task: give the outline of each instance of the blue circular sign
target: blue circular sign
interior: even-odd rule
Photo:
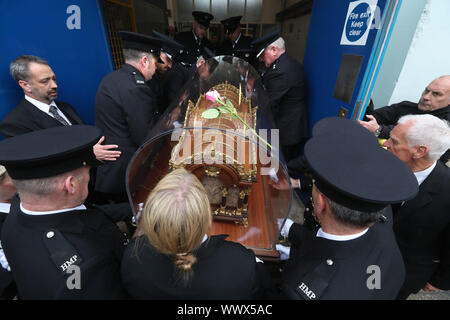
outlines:
[[[353,42],[357,41],[364,35],[366,31],[369,27],[369,23],[372,13],[370,6],[366,3],[361,3],[355,7],[352,11],[348,17],[346,27],[346,36],[349,42]]]

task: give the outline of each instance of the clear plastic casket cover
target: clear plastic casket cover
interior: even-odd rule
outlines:
[[[229,234],[228,240],[236,241],[253,250],[261,257],[277,257],[275,245],[278,240],[279,232],[291,208],[292,192],[285,164],[280,160],[278,148],[278,131],[273,129],[269,100],[256,70],[244,60],[229,56],[219,56],[210,59],[197,69],[193,70],[190,80],[181,88],[179,96],[173,100],[149,134],[149,138],[136,152],[128,167],[126,181],[128,195],[138,226],[141,211],[149,194],[159,181],[170,171],[177,168],[184,168],[197,176],[204,186],[211,204],[213,219],[210,235],[221,234]],[[274,188],[274,184],[284,183],[285,188]]]

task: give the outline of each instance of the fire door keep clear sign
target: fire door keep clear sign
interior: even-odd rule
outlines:
[[[367,0],[363,1],[356,1],[349,3],[349,6],[347,12],[346,20],[343,28],[341,40],[340,45],[350,45],[365,46],[368,36],[369,32],[372,28],[372,24],[375,14],[377,8],[377,4],[378,0]]]

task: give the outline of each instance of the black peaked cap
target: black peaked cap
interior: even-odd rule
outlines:
[[[225,31],[226,34],[233,33],[240,25],[240,21],[242,17],[243,16],[235,16],[220,21],[223,24]]]
[[[173,61],[179,61],[185,51],[185,47],[183,45],[166,35],[158,32],[155,30],[153,30],[152,33],[154,36],[162,40],[162,45],[161,50],[166,53],[167,53],[171,56]]]
[[[93,150],[93,146],[97,143],[101,136],[101,130],[95,127],[86,125],[73,125],[71,126],[60,126],[31,132],[0,141],[0,164],[5,166],[10,176],[14,179],[31,179],[51,177],[85,166],[98,166],[101,162],[96,159]]]
[[[257,39],[253,40],[251,44],[254,48],[254,50],[256,54],[257,59],[259,56],[263,51],[266,47],[275,41],[281,36],[281,32],[279,28]]]
[[[344,138],[347,134],[348,126],[347,122],[350,121],[346,118],[340,117],[328,117],[318,121],[314,126],[312,130],[312,136],[316,136],[330,134],[342,135]],[[352,126],[352,134],[360,136],[366,136],[363,138],[368,141],[372,141],[372,144],[379,146],[378,139],[369,131],[360,125],[358,126]]]
[[[153,54],[157,57],[159,62],[164,63],[160,58],[160,51],[163,44],[162,40],[158,38],[146,35],[133,32],[125,31],[119,31],[119,34],[122,39],[122,49],[132,49]]]
[[[212,14],[205,12],[198,11],[194,11],[193,10],[192,15],[196,21],[207,28],[208,28],[211,20],[215,18],[214,17]]]
[[[390,152],[383,149],[378,143],[376,137],[372,134],[365,134],[367,130],[354,121],[347,119],[326,118],[320,121],[319,129],[313,129],[313,136],[305,145],[304,155],[314,176],[316,185],[321,192],[332,200],[351,209],[367,212],[374,212],[382,209],[389,204],[398,203],[414,198],[418,191],[418,183],[410,168]]]

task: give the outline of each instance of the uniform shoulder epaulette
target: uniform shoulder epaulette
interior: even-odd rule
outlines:
[[[146,84],[145,79],[141,74],[134,71],[132,72],[136,83],[136,85],[144,85]]]
[[[295,287],[285,288],[285,293],[292,299],[315,300],[319,300],[326,290],[329,284],[335,273],[336,269],[335,262],[331,259],[327,259],[321,262],[317,267],[305,275],[301,280],[296,283]]]
[[[50,255],[51,259],[59,271],[63,275],[67,273],[67,269],[72,265],[79,265],[83,260],[81,256],[73,246],[69,243],[58,229],[53,228],[44,233],[43,238],[44,243]]]

